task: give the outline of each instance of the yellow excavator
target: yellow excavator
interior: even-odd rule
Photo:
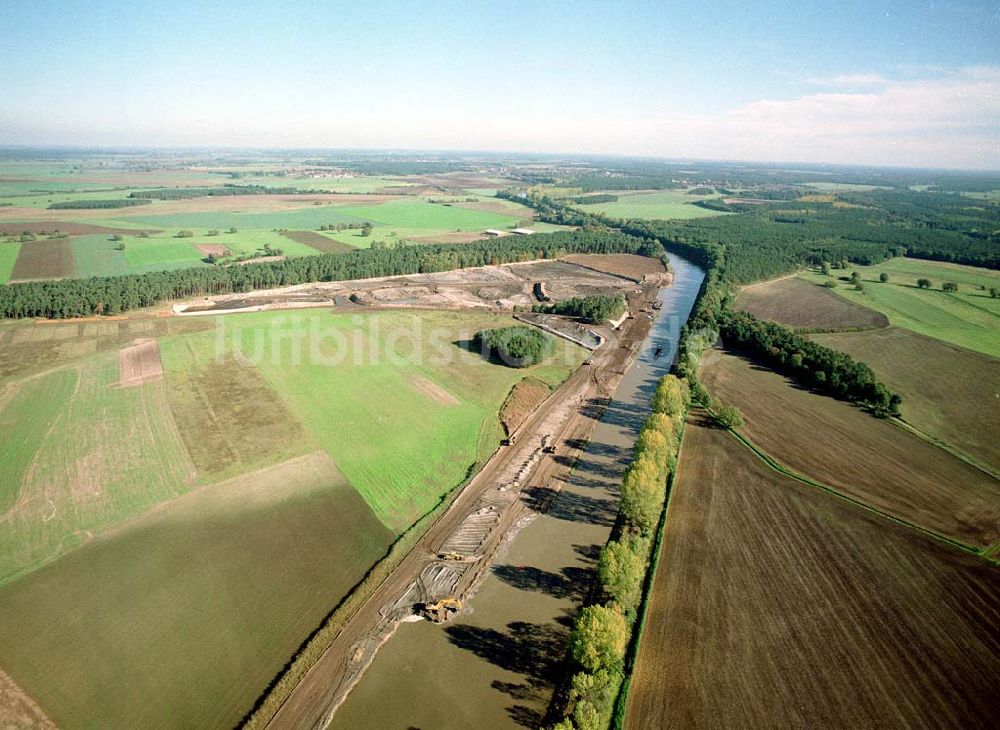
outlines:
[[[435,623],[445,623],[455,616],[462,607],[462,601],[453,597],[448,597],[435,602],[419,603],[415,605],[416,613],[426,619]]]

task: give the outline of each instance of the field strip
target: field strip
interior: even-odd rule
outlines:
[[[979,461],[949,444],[929,434],[900,418],[892,417],[887,419],[896,426],[931,445],[941,449],[995,479],[1000,480],[1000,473],[987,464]]]
[[[730,434],[755,454],[771,468],[802,483],[818,488],[889,520],[918,531],[959,549],[987,560],[994,563],[998,561],[971,546],[918,524],[890,514],[870,505],[863,501],[845,494],[834,488],[816,481],[804,475],[797,473],[784,465],[744,436],[730,429]]]

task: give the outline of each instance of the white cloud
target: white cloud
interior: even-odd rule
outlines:
[[[181,144],[328,147],[378,147],[612,153],[678,157],[993,169],[1000,170],[1000,66],[978,66],[949,72],[925,72],[922,78],[899,80],[866,73],[832,78],[817,92],[786,100],[764,99],[713,114],[694,114],[667,107],[667,100],[627,99],[621,105],[599,104],[569,94],[525,102],[515,95],[495,94],[486,107],[475,97],[460,99],[426,98],[417,90],[374,96],[370,104],[338,104],[321,95],[300,95],[281,104],[263,103],[251,109],[237,102],[213,105],[209,99],[184,107],[120,109],[113,123],[76,112],[62,116],[39,110],[36,118],[15,120],[0,108],[0,138],[10,142],[133,145]]]
[[[658,125],[659,145],[680,144],[690,155],[721,158],[1000,169],[1000,67],[974,67],[939,78],[900,82],[886,81],[880,89],[861,92],[821,92],[790,100],[760,100],[717,116],[663,118]]]
[[[877,73],[859,73],[857,74],[847,74],[828,77],[810,77],[805,80],[809,83],[818,86],[842,88],[855,88],[881,86],[890,83],[885,77]]]

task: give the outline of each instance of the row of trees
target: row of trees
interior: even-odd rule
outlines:
[[[587,323],[596,324],[601,324],[617,319],[625,312],[626,304],[623,295],[595,295],[591,296],[573,298],[550,305],[535,305],[531,311],[580,318]]]
[[[120,199],[96,199],[54,202],[49,205],[47,209],[114,209],[132,207],[142,205],[150,204],[152,200],[144,200],[129,198],[124,198]]]
[[[483,356],[501,362],[507,366],[521,368],[537,364],[552,352],[552,339],[538,328],[520,325],[510,327],[481,330],[474,335],[473,344],[482,351]]]
[[[204,187],[166,188],[132,192],[129,197],[133,199],[160,200],[176,200],[203,197],[232,196],[243,195],[295,194],[316,191],[306,191],[291,187],[269,187],[257,185],[242,185],[229,184],[219,187]]]
[[[166,300],[195,296],[240,292],[313,282],[334,281],[434,272],[539,259],[551,259],[574,253],[659,255],[663,249],[655,242],[608,230],[592,230],[503,237],[464,244],[408,245],[286,259],[279,262],[257,263],[234,267],[203,267],[116,276],[17,283],[0,287],[0,316],[9,318],[26,317],[61,318],[112,314],[154,305]]]
[[[691,401],[687,380],[669,374],[659,382],[652,405],[653,410],[640,431],[631,463],[624,477],[614,538],[601,551],[598,563],[598,585],[595,600],[580,611],[571,634],[571,654],[575,667],[564,719],[555,726],[560,730],[602,730],[608,727],[625,675],[626,652],[632,638],[642,599],[646,576],[666,502],[668,478],[675,468],[683,420]]]
[[[603,194],[595,194],[578,196],[569,199],[569,201],[575,204],[580,205],[607,203],[615,202],[619,200],[619,196],[605,193]]]
[[[890,391],[878,380],[871,368],[847,355],[806,339],[780,324],[759,320],[750,313],[725,310],[717,320],[720,333],[728,346],[742,351],[799,381],[817,390],[838,398],[858,403],[879,417],[898,416],[902,397]]]

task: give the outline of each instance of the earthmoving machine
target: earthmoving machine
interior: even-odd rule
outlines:
[[[452,619],[462,608],[462,601],[453,597],[448,597],[435,602],[419,603],[414,606],[416,614],[426,619],[435,623],[444,623]]]

